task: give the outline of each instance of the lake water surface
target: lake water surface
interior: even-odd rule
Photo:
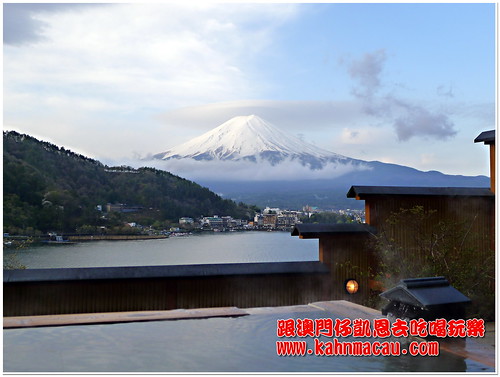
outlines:
[[[163,239],[128,241],[96,241],[65,245],[52,245],[34,246],[20,250],[4,249],[4,257],[12,259],[29,268],[107,267],[120,266],[173,265],[227,263],[279,262],[300,261],[318,261],[318,240],[306,240],[291,236],[289,232],[271,232],[243,231],[245,232],[206,233]]]

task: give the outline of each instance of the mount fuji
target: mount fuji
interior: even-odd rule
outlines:
[[[155,166],[196,181],[223,196],[231,199],[261,206],[275,206],[283,208],[298,209],[307,204],[325,209],[356,208],[363,206],[361,202],[346,198],[347,190],[353,185],[443,186],[452,187],[489,187],[489,179],[484,176],[471,177],[458,175],[446,175],[436,171],[423,172],[409,167],[375,161],[365,161],[351,158],[319,148],[281,130],[275,126],[255,115],[235,117],[208,132],[164,152],[153,155]]]
[[[214,129],[185,143],[171,149],[165,152],[154,155],[153,158],[165,160],[190,158],[199,161],[211,161],[215,160],[226,161],[242,161],[261,162],[266,161],[274,166],[286,160],[299,162],[304,166],[308,166],[312,169],[321,169],[329,162],[341,162],[356,161],[344,156],[325,150],[303,141],[297,137],[287,134],[275,126],[255,115],[239,116],[231,119]]]

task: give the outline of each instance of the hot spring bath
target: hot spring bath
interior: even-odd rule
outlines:
[[[4,329],[4,372],[392,372],[490,372],[495,370],[478,362],[441,351],[439,356],[319,356],[307,354],[303,356],[277,356],[276,341],[287,340],[277,336],[277,320],[300,319],[344,318],[343,313],[332,313],[313,306],[248,309],[249,316],[233,317],[84,325],[9,329]],[[314,338],[289,338],[289,340],[306,340],[309,348],[314,347]],[[317,340],[328,341],[334,339],[321,336]],[[394,341],[401,341],[404,348],[404,340],[388,339]]]

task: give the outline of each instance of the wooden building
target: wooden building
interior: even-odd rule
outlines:
[[[327,294],[329,300],[346,300],[360,303],[369,298],[370,292],[370,278],[367,272],[374,263],[374,255],[370,247],[371,239],[376,232],[375,228],[367,224],[349,223],[351,224],[296,224],[292,232],[292,236],[298,236],[302,239],[319,239],[319,261],[327,266],[329,270],[329,282]],[[349,281],[355,281],[357,285],[354,293],[347,290]]]
[[[347,194],[349,198],[365,201],[365,209],[366,223],[382,231],[389,232],[388,236],[404,246],[407,251],[411,252],[415,245],[415,241],[411,236],[414,231],[404,224],[397,226],[391,226],[387,222],[391,215],[403,209],[410,209],[420,206],[425,212],[434,211],[434,215],[428,217],[426,226],[430,229],[441,223],[466,228],[471,236],[464,240],[469,246],[477,249],[480,253],[494,250],[495,214],[495,195],[487,188],[418,187],[364,186],[352,186]]]
[[[461,238],[458,247],[452,249],[457,253],[467,249],[473,251],[475,257],[490,261],[495,254],[495,130],[484,132],[476,138],[474,142],[483,142],[490,146],[491,188],[459,187],[411,187],[389,186],[352,186],[348,192],[346,197],[365,201],[366,224],[348,224],[343,229],[336,225],[328,226],[324,224],[305,224],[296,226],[292,235],[298,235],[302,238],[319,238],[320,261],[330,266],[332,287],[331,299],[342,298],[338,288],[350,277],[358,279],[360,297],[351,296],[350,301],[358,301],[366,297],[366,289],[376,288],[376,284],[367,277],[378,269],[379,259],[373,247],[368,241],[375,234],[383,235],[401,247],[397,250],[402,257],[422,253],[424,249],[416,236],[418,231],[428,231],[428,234],[436,234],[445,227],[455,229]],[[387,221],[398,213],[411,213],[412,209],[420,210],[427,215],[422,217],[421,229],[416,229],[411,222],[393,223]],[[410,278],[415,276],[406,276],[402,278]]]
[[[490,147],[490,161],[491,183],[490,188],[464,187],[409,187],[387,186],[352,186],[348,192],[347,197],[365,201],[365,213],[366,223],[382,231],[390,232],[389,236],[395,239],[410,252],[415,242],[408,237],[412,230],[408,226],[388,227],[387,221],[393,213],[396,213],[402,209],[410,209],[419,206],[425,211],[435,211],[435,216],[429,216],[427,227],[432,228],[441,223],[453,224],[458,227],[466,227],[468,237],[464,238],[469,247],[475,248],[478,252],[478,256],[489,254],[495,250],[495,130],[482,132],[474,141],[483,142]]]
[[[492,192],[495,193],[496,171],[496,162],[495,139],[495,130],[488,130],[490,131],[485,131],[478,135],[474,141],[475,142],[482,142],[486,145],[490,145],[490,180],[491,184],[490,187]]]

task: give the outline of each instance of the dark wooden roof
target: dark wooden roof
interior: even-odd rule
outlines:
[[[296,224],[291,234],[293,236],[299,236],[302,238],[318,238],[325,235],[347,233],[375,233],[376,229],[372,227],[367,224],[355,223],[350,223],[346,224]]]
[[[72,268],[29,269],[11,270],[4,270],[3,279],[4,283],[36,282],[49,281],[77,281],[127,279],[179,278],[220,276],[278,274],[306,274],[329,273],[328,267],[318,261],[303,262],[277,262],[210,264],[188,265],[145,266],[129,267],[106,267]]]
[[[485,131],[478,135],[474,141],[475,142],[484,142],[484,144],[495,144],[495,130],[488,130],[490,131]]]
[[[441,305],[463,303],[470,303],[471,300],[453,287],[449,283],[444,277],[431,277],[429,278],[418,278],[401,280],[398,285],[380,294],[380,296],[391,301],[399,302],[423,308],[428,308]]]
[[[488,188],[460,187],[413,187],[391,186],[352,186],[348,192],[346,197],[350,198],[363,199],[364,197],[378,195],[393,196],[397,195],[406,196],[481,196],[494,197],[493,192]]]

